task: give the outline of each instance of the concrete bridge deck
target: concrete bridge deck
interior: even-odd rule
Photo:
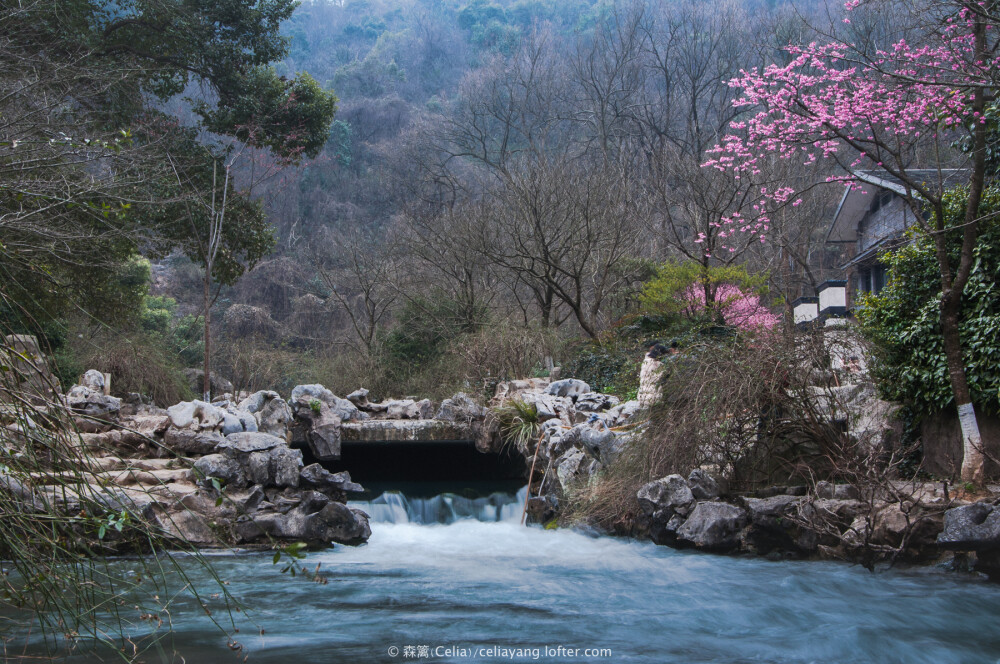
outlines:
[[[456,422],[434,419],[369,419],[371,420],[345,422],[341,426],[341,444],[347,446],[358,444],[366,444],[370,445],[407,443],[412,444],[430,444],[453,443],[474,444],[475,434],[471,426]]]

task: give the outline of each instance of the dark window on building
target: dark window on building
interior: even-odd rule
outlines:
[[[860,269],[858,273],[858,291],[865,293],[878,294],[885,286],[887,282],[887,271],[885,267],[879,264]]]

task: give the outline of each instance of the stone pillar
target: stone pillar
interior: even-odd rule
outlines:
[[[793,320],[796,325],[805,325],[817,319],[819,315],[819,298],[812,296],[804,296],[798,298],[793,301]]]

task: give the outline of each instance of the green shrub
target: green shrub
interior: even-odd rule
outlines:
[[[540,422],[536,405],[519,400],[512,400],[503,406],[496,408],[493,412],[498,421],[500,437],[504,444],[513,446],[524,455],[533,453],[540,431]]]
[[[939,326],[940,276],[932,238],[913,230],[910,244],[880,256],[890,269],[889,284],[877,295],[862,298],[858,314],[864,333],[875,343],[875,354],[871,369],[883,397],[908,404],[914,412],[931,412],[952,405],[953,399]],[[960,328],[966,372],[974,403],[996,413],[1000,402],[1000,304],[1000,220],[994,217],[981,223],[980,237],[975,250],[975,263],[963,294],[964,300],[960,316]],[[963,220],[966,194],[962,189],[946,195],[946,213],[949,224],[956,226]],[[1000,187],[985,191],[982,211],[1000,210]],[[953,265],[957,264],[961,240],[960,232],[951,232],[948,243]]]

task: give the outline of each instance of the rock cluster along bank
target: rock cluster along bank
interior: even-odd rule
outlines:
[[[302,451],[289,445],[294,429],[319,442],[324,438],[326,409],[303,403],[320,386],[300,386],[288,403],[275,392],[257,392],[238,402],[226,397],[211,403],[200,401],[182,402],[164,410],[141,404],[122,404],[122,400],[105,394],[105,376],[90,370],[62,397],[82,431],[77,443],[87,450],[80,458],[88,466],[77,477],[77,486],[67,485],[65,473],[35,474],[31,489],[44,498],[43,505],[73,513],[96,499],[112,512],[124,510],[159,525],[165,536],[201,546],[253,546],[285,540],[324,543],[358,544],[371,536],[367,514],[346,504],[349,494],[364,491],[346,472],[331,473],[318,464],[304,465]],[[6,426],[7,438],[27,444],[44,432],[37,425],[20,422]]]
[[[638,510],[624,535],[650,539],[659,544],[724,553],[740,553],[778,557],[814,557],[870,562],[892,558],[925,563],[945,560],[1000,577],[1000,501],[995,494],[958,497],[942,483],[886,482],[882,487],[861,487],[820,481],[814,486],[774,486],[751,494],[733,495],[709,468],[695,468],[686,477],[675,473],[645,484],[636,493]],[[536,522],[547,523],[564,513],[579,486],[599,480],[599,472],[611,464],[635,436],[642,435],[643,417],[637,402],[619,403],[615,397],[593,393],[585,382],[570,379],[549,383],[544,378],[501,384],[494,406],[515,398],[536,407],[541,428],[538,444],[524,450],[526,464],[538,467],[528,504],[529,516]],[[871,418],[857,418],[868,427]],[[864,402],[853,404],[864,412]]]

